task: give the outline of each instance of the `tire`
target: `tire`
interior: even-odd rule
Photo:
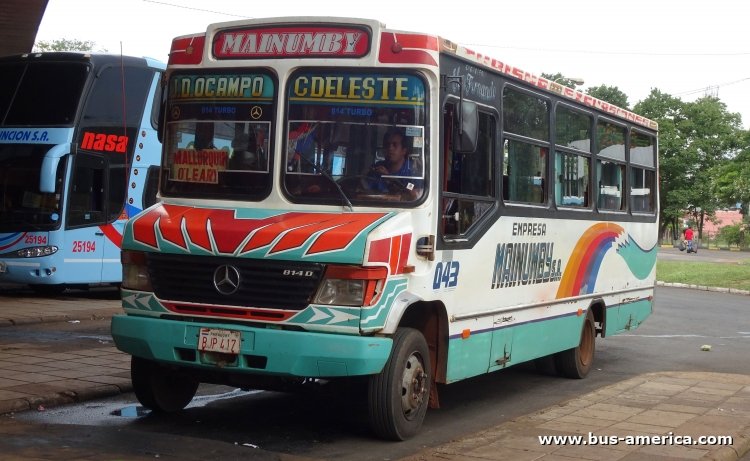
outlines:
[[[198,388],[199,382],[184,373],[159,364],[153,361],[137,357],[131,357],[131,378],[135,395],[143,406],[155,412],[164,413],[172,413],[181,410],[190,403]]]
[[[393,337],[393,350],[381,373],[370,377],[368,385],[368,409],[370,425],[374,433],[381,438],[398,441],[405,440],[415,435],[422,426],[428,405],[431,386],[431,369],[429,351],[425,338],[419,331],[411,328],[399,328]]]
[[[567,378],[576,379],[584,379],[591,369],[593,364],[595,353],[595,339],[596,335],[595,322],[592,310],[589,309],[583,324],[579,344],[577,347],[560,352],[554,355],[555,367],[559,375]]]

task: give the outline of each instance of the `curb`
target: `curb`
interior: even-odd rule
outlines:
[[[730,446],[723,447],[702,457],[701,460],[712,461],[737,461],[750,451],[750,436],[746,434],[742,434],[735,437],[734,443]],[[745,426],[741,432],[750,433],[750,426]]]
[[[4,317],[0,318],[0,328],[5,327],[26,326],[47,323],[58,323],[77,320],[105,320],[110,319],[115,315],[122,313],[121,307],[113,308],[109,313],[107,309],[97,310],[92,310],[68,314],[47,315],[12,318],[8,317]]]
[[[103,384],[74,391],[63,391],[42,396],[36,396],[21,398],[0,402],[0,415],[17,413],[37,409],[40,407],[53,407],[82,402],[121,395],[132,391],[132,385],[122,384],[124,385],[110,385]]]
[[[701,285],[656,281],[657,286],[673,287],[678,288],[686,288],[699,290],[706,291],[726,293],[733,294],[746,295],[750,295],[750,290],[744,290],[732,288],[718,287],[712,287]]]

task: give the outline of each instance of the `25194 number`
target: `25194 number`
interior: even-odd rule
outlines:
[[[96,252],[96,241],[85,241],[77,240],[73,241],[73,245],[72,252],[76,253],[87,252]]]

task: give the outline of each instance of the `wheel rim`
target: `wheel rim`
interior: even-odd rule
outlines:
[[[579,360],[581,364],[585,367],[589,366],[592,361],[594,348],[594,335],[593,335],[590,321],[587,318],[584,330],[582,334],[581,341],[579,347]]]
[[[406,361],[402,376],[401,389],[401,401],[403,414],[408,420],[418,413],[417,410],[424,404],[427,394],[427,385],[428,377],[426,373],[420,356],[416,353],[412,353]]]

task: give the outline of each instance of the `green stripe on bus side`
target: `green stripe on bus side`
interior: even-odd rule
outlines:
[[[447,380],[453,382],[531,360],[578,346],[582,326],[585,316],[572,313],[568,315],[524,323],[514,326],[478,333],[473,333],[465,340],[459,336],[451,338],[449,342]],[[508,360],[503,364],[504,359]]]
[[[648,299],[639,300],[609,307],[607,310],[605,329],[605,336],[613,335],[637,328],[646,318],[650,316],[653,310],[653,301]]]
[[[384,327],[386,320],[395,301],[397,296],[407,289],[408,283],[404,276],[388,279],[383,289],[383,293],[376,305],[368,307],[361,308],[361,322],[360,327],[364,330],[372,331]]]
[[[447,381],[453,382],[531,360],[578,346],[584,316],[573,314],[523,323],[515,326],[474,333],[464,340],[458,335],[449,339]],[[643,299],[606,308],[605,336],[610,336],[637,328],[652,312],[653,301],[649,299]]]

